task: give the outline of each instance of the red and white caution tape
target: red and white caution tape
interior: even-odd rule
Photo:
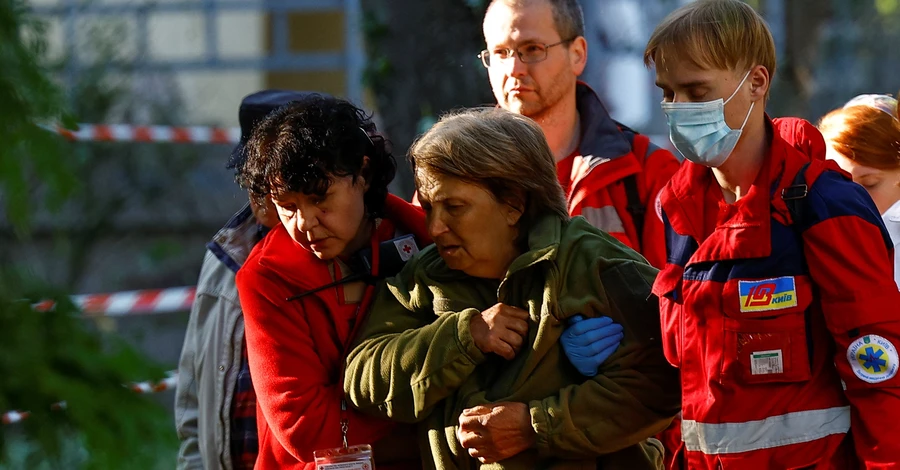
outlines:
[[[88,294],[72,296],[73,302],[77,305],[88,315],[119,316],[134,314],[171,313],[189,311],[193,303],[196,293],[196,287],[190,286],[164,289],[126,291],[101,294]],[[44,301],[35,305],[34,308],[41,311],[46,311],[52,308],[54,304],[52,301]]]
[[[156,393],[174,389],[177,383],[177,371],[167,371],[168,377],[158,382],[147,381],[134,383],[126,386],[135,392],[141,394],[150,393]],[[24,411],[9,411],[0,416],[0,424],[6,425],[20,422],[26,419],[30,416],[30,412]],[[67,404],[64,400],[51,405],[51,410],[57,411],[66,409]]]
[[[239,141],[241,134],[240,128],[236,127],[226,128],[198,126],[183,127],[167,126],[142,126],[123,124],[108,125],[96,124],[78,124],[78,130],[70,130],[57,126],[48,128],[70,140],[90,142],[94,141],[109,142],[147,142],[170,143],[192,143],[235,144]]]
[[[25,412],[11,411],[0,416],[0,423],[5,424],[11,424],[16,423],[28,418],[31,413],[26,411]],[[52,411],[57,411],[66,409],[67,405],[66,401],[63,401],[52,404],[50,407]]]
[[[11,411],[4,414],[0,418],[0,423],[5,425],[19,422],[27,418],[30,413],[24,412]]]
[[[177,371],[167,371],[168,377],[158,382],[147,381],[134,383],[128,386],[129,388],[137,393],[145,394],[148,393],[157,393],[176,388],[178,378]]]

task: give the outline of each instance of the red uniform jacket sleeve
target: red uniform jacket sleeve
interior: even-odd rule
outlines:
[[[321,300],[311,295],[308,300],[286,302],[286,298],[297,293],[288,291],[281,279],[272,273],[243,269],[237,275],[237,283],[244,314],[250,371],[257,397],[258,407],[269,433],[273,434],[285,451],[298,460],[311,463],[315,450],[341,446],[341,400],[344,392],[339,388],[338,378],[342,375],[340,345],[333,328],[326,327],[328,311],[304,311],[304,307]],[[358,411],[348,408],[346,415],[349,420],[349,444],[373,443],[386,434],[391,426],[389,422],[361,415]],[[321,348],[322,343],[332,344],[334,348]]]
[[[872,201],[861,187],[846,180],[837,173],[828,171],[817,179],[809,193],[807,228],[804,232],[804,247],[810,275],[819,293],[826,323],[836,343],[835,363],[845,387],[845,393],[851,405],[851,432],[862,469],[895,468],[900,460],[900,443],[893,434],[900,419],[900,378],[897,373],[896,349],[882,348],[886,361],[877,367],[859,360],[861,352],[849,353],[855,344],[875,340],[875,334],[895,348],[900,345],[900,295],[893,280],[892,252],[885,240],[887,235]]]

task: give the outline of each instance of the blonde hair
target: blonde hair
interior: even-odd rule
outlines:
[[[864,104],[852,105],[851,106],[833,110],[820,120],[818,127],[824,138],[835,150],[844,156],[862,165],[883,170],[895,170],[900,168],[900,115],[895,103],[892,114],[879,107]]]
[[[424,187],[430,178],[448,176],[486,188],[497,201],[506,203],[521,198],[525,205],[519,227],[527,231],[540,217],[551,214],[562,220],[569,220],[564,194],[557,178],[555,160],[541,129],[532,119],[498,108],[472,108],[444,115],[432,128],[414,142],[409,153],[417,189]]]
[[[756,65],[764,66],[770,74],[770,80],[774,78],[776,66],[775,47],[772,35],[763,18],[750,6],[740,0],[700,0],[679,8],[666,17],[656,28],[647,44],[644,54],[645,65],[665,69],[668,60],[687,60],[700,67],[724,70],[738,70],[742,72]]]

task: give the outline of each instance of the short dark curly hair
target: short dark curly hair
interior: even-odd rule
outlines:
[[[264,203],[267,197],[292,192],[323,196],[328,190],[334,179],[348,176],[364,178],[369,185],[364,197],[367,214],[372,217],[382,216],[389,184],[395,176],[396,162],[384,137],[378,133],[370,115],[346,100],[317,94],[312,94],[299,101],[292,101],[272,112],[257,126],[246,146],[247,158],[237,169],[237,181],[257,202]],[[369,156],[369,164],[364,167],[364,156]]]

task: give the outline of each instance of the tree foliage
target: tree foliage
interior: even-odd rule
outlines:
[[[31,415],[21,423],[0,427],[0,465],[11,456],[5,446],[11,440],[33,444],[28,455],[19,458],[17,464],[23,468],[36,468],[54,463],[56,467],[97,469],[152,468],[148,463],[159,461],[159,456],[171,452],[174,436],[168,413],[155,403],[123,386],[129,382],[164,377],[162,370],[149,364],[131,348],[114,339],[101,340],[98,335],[86,328],[79,311],[64,294],[47,289],[41,282],[26,279],[17,272],[0,272],[0,378],[0,410],[27,410]],[[44,312],[35,311],[31,304],[49,297],[57,302],[56,309]],[[66,443],[76,442],[77,453],[62,452]],[[62,399],[67,404],[64,411],[53,410],[51,406]]]
[[[400,167],[393,192],[409,197],[413,191],[411,175],[402,158],[416,135],[425,130],[444,112],[466,106],[493,105],[494,101],[485,70],[476,55],[484,46],[481,30],[481,21],[487,0],[363,0],[365,15],[365,32],[368,57],[367,85],[374,91],[383,129],[391,140]]]
[[[202,209],[200,193],[189,189],[201,161],[200,152],[213,150],[223,153],[221,148],[211,149],[207,146],[170,143],[96,142],[70,142],[64,146],[69,169],[79,183],[66,199],[62,212],[66,216],[48,219],[45,215],[34,228],[34,247],[53,246],[56,256],[52,262],[61,272],[53,278],[64,287],[75,289],[101,278],[105,289],[145,288],[149,285],[178,285],[196,281],[195,272],[184,273],[154,269],[154,266],[141,266],[129,272],[119,269],[99,269],[91,263],[110,251],[110,243],[129,244],[135,257],[152,259],[151,264],[159,265],[184,255],[182,245],[166,242],[167,237],[177,238],[179,227],[196,224]],[[138,73],[129,65],[136,61],[119,47],[128,37],[127,24],[108,19],[84,29],[84,40],[76,46],[91,58],[82,60],[77,73],[70,72],[68,56],[52,67],[58,75],[67,77],[69,112],[81,122],[182,125],[183,105],[171,74],[145,71]],[[111,74],[108,63],[124,64]],[[136,260],[128,259],[121,262],[131,264]],[[47,243],[52,236],[54,244]]]
[[[45,203],[58,208],[74,188],[75,182],[66,162],[59,159],[61,139],[51,137],[38,125],[58,122],[64,118],[62,93],[38,62],[46,50],[45,28],[42,23],[26,15],[23,1],[0,1],[0,104],[0,135],[3,143],[0,147],[0,189],[7,216],[23,235],[29,224],[31,212],[36,204]],[[38,180],[47,183],[46,192],[38,196],[41,200],[35,202],[32,189]]]
[[[100,337],[85,321],[66,295],[29,275],[27,267],[4,266],[0,271],[0,414],[10,410],[29,411],[31,417],[18,424],[0,426],[0,467],[117,469],[122,468],[151,468],[160,454],[170,454],[175,443],[169,416],[162,408],[122,385],[135,380],[161,379],[164,375],[161,369],[152,365],[118,339]],[[71,124],[65,113],[63,93],[42,65],[46,46],[44,25],[29,16],[23,1],[0,1],[0,143],[0,201],[20,240],[27,238],[34,212],[62,207],[75,190],[78,182],[71,162],[64,156],[62,140],[38,126],[62,122]],[[37,312],[32,305],[48,298],[57,303],[51,311]],[[65,411],[51,411],[52,404],[65,399]],[[11,441],[27,443],[14,453],[9,446]],[[63,452],[67,447],[78,449],[74,456]]]

